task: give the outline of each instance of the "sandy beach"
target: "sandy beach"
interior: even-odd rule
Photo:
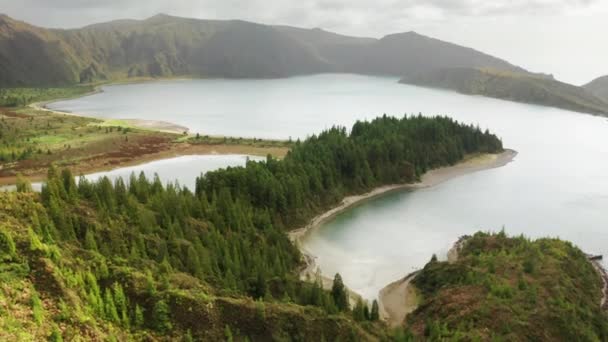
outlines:
[[[92,117],[91,118],[106,122],[119,121],[121,124],[140,129],[170,133],[181,134],[189,132],[189,128],[183,126],[168,122],[155,120],[133,119],[106,120],[101,118]],[[62,99],[56,99],[49,101],[39,102],[30,104],[29,107],[36,110],[49,112],[60,115],[70,115],[84,117],[91,117],[84,114],[48,109],[48,104],[59,101],[88,96],[103,92],[102,87],[96,87],[94,91],[70,98]]]
[[[363,203],[367,200],[396,191],[415,190],[435,186],[451,179],[478,171],[487,170],[504,166],[513,160],[518,152],[508,149],[499,154],[484,154],[467,156],[462,162],[455,165],[432,170],[423,175],[420,182],[411,184],[396,184],[379,187],[365,194],[346,197],[338,206],[312,219],[306,226],[293,230],[288,233],[290,239],[300,250],[304,256],[305,265],[300,274],[301,279],[312,279],[316,276],[321,276],[324,287],[331,288],[331,279],[322,273],[315,260],[315,256],[305,249],[302,242],[306,236],[333,218],[341,212]],[[389,325],[394,326],[400,324],[408,313],[414,310],[417,304],[416,291],[409,285],[416,273],[413,273],[388,285],[379,292],[379,304],[381,316]],[[449,253],[451,259],[457,258],[457,251],[453,248]]]
[[[417,308],[419,301],[419,297],[416,289],[411,283],[411,282],[419,272],[416,271],[399,280],[389,284],[382,289],[379,294],[379,301],[380,317],[387,322],[390,327],[397,327],[403,322],[406,316]]]
[[[518,153],[513,150],[507,149],[499,154],[487,154],[475,155],[467,157],[461,162],[455,165],[432,170],[427,172],[421,177],[421,181],[417,183],[388,185],[379,187],[365,194],[345,197],[340,205],[312,219],[306,226],[292,230],[288,233],[291,241],[301,247],[300,241],[310,233],[341,212],[349,208],[362,203],[366,200],[398,190],[413,190],[431,187],[460,176],[479,171],[501,167],[507,164],[513,160]]]

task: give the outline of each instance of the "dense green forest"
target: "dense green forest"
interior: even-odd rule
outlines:
[[[246,166],[211,172],[198,178],[195,193],[176,184],[163,185],[158,178],[148,180],[143,174],[113,183],[106,178],[93,182],[74,178],[69,170],[50,169],[47,181],[39,195],[30,192],[26,181],[18,184],[19,193],[1,195],[0,239],[4,255],[3,276],[27,293],[35,330],[26,330],[20,321],[3,320],[0,324],[5,338],[18,337],[62,336],[67,339],[140,339],[148,335],[170,339],[331,340],[369,340],[389,338],[379,321],[377,304],[358,303],[351,309],[344,299],[344,289],[337,275],[332,291],[324,291],[318,282],[303,282],[298,279],[298,271],[302,265],[300,252],[289,240],[285,232],[335,204],[345,195],[363,192],[381,184],[415,181],[426,170],[455,163],[469,153],[501,151],[502,143],[496,136],[445,117],[406,117],[399,119],[386,117],[355,123],[350,134],[345,129],[337,127],[295,144],[282,161],[269,157],[263,162],[248,162]]]
[[[522,237],[508,237],[502,232],[497,234],[478,233],[465,242],[455,263],[439,262],[435,259],[428,263],[412,282],[422,291],[423,300],[419,307],[407,320],[412,334],[419,339],[435,341],[602,341],[608,340],[608,320],[600,305],[602,282],[598,273],[581,250],[568,242],[547,238],[532,240]]]

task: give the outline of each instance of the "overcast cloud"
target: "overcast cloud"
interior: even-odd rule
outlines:
[[[420,33],[478,49],[534,71],[548,72],[565,81],[581,84],[608,72],[608,1],[598,0],[338,0],[253,0],[246,1],[227,0],[0,0],[0,12],[37,25],[47,27],[69,28],[122,18],[142,19],[159,13],[208,19],[241,19],[270,24],[284,24],[303,27],[319,27],[344,34],[378,37],[391,33],[414,30]]]

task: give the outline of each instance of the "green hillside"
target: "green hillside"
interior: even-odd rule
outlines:
[[[177,185],[163,185],[158,178],[149,179],[133,174],[129,180],[112,182],[105,177],[95,182],[74,178],[69,170],[60,171],[52,167],[40,194],[31,192],[27,182],[19,180],[16,193],[0,192],[0,278],[0,340],[95,340],[115,340],[306,341],[371,341],[390,338],[383,323],[378,321],[377,305],[349,307],[344,286],[336,277],[332,291],[324,291],[319,282],[299,281],[299,271],[304,264],[299,251],[285,233],[340,202],[345,195],[366,192],[379,185],[414,181],[426,170],[455,163],[470,153],[502,151],[502,144],[496,136],[445,117],[426,118],[419,116],[399,119],[384,117],[354,124],[351,135],[343,128],[334,128],[296,144],[282,160],[251,161],[245,166],[210,172],[197,179],[195,193]]]
[[[79,29],[61,30],[39,28],[0,14],[0,86],[54,86],[138,77],[172,77],[177,76],[258,78],[279,77],[326,72],[345,72],[401,76],[422,70],[429,70],[439,67],[488,67],[522,72],[526,71],[504,61],[471,49],[448,43],[413,33],[397,34],[380,39],[349,37],[317,29],[304,29],[282,26],[270,26],[235,20],[231,21],[204,20],[158,15],[145,20],[123,20],[93,25]]]
[[[557,81],[551,78],[538,75],[524,74],[485,68],[444,68],[405,77],[399,82],[407,84],[454,90],[464,94],[475,95],[480,95],[513,101],[555,107],[575,111],[603,115],[608,115],[608,104],[584,88]]]
[[[465,242],[455,263],[430,261],[416,277],[413,282],[422,293],[423,300],[418,309],[408,316],[407,325],[410,332],[420,340],[441,341],[606,341],[608,337],[608,318],[600,306],[602,294],[602,282],[598,273],[581,250],[569,243],[556,239],[546,239],[530,240],[523,237],[509,238],[504,233],[494,234],[477,233]]]

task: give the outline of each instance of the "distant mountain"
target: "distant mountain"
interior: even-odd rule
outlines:
[[[182,76],[205,77],[268,78],[327,72],[344,72],[400,76],[441,68],[464,67],[484,67],[526,73],[526,71],[507,62],[471,49],[423,36],[412,32],[387,36],[381,39],[351,37],[316,29],[304,29],[285,26],[270,26],[241,21],[200,20],[158,15],[145,20],[122,20],[93,25],[78,29],[62,30],[40,28],[0,15],[0,86],[62,85],[132,77],[163,77]]]
[[[543,105],[581,112],[604,115],[608,115],[608,103],[597,97],[586,89],[565,83],[543,76],[484,68],[442,68],[402,78],[401,83],[454,90],[464,94],[480,95],[519,102]]]
[[[587,90],[603,100],[608,101],[608,75],[598,78],[583,86]]]

